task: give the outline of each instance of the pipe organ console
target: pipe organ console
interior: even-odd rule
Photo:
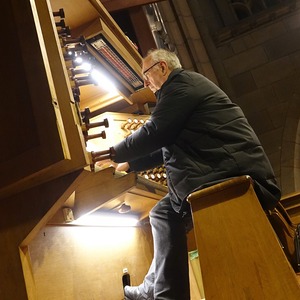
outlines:
[[[120,29],[98,0],[73,1],[61,0],[29,0],[21,1],[9,0],[4,3],[6,29],[0,32],[8,43],[2,68],[9,70],[0,82],[0,86],[3,91],[5,114],[1,114],[1,125],[7,129],[0,134],[8,147],[1,147],[0,204],[3,217],[0,226],[5,235],[0,234],[0,242],[5,245],[5,255],[0,255],[0,280],[3,284],[0,290],[0,299],[43,299],[51,294],[52,299],[61,299],[63,294],[72,299],[89,294],[94,299],[118,299],[122,297],[122,269],[128,268],[134,285],[141,281],[151,262],[152,254],[151,235],[147,219],[149,211],[166,192],[166,187],[154,181],[150,185],[137,178],[145,178],[136,174],[116,174],[112,168],[95,169],[95,162],[111,155],[110,147],[142,126],[150,116],[146,114],[140,116],[133,112],[147,113],[147,100],[155,102],[154,96],[144,89],[140,73],[141,58],[136,49]],[[69,224],[85,216],[104,219],[107,214],[121,220],[131,217],[135,222],[140,221],[137,227],[130,228],[106,227],[110,220],[106,222],[88,242],[70,241],[74,227],[80,231],[79,225]],[[114,91],[107,91],[108,84],[101,85],[107,78],[101,77],[99,81],[93,77],[93,71],[102,71],[114,84]],[[95,241],[95,236],[100,237],[97,248],[80,249]],[[82,284],[88,277],[96,279],[91,285]],[[81,264],[84,271],[78,273],[73,262]],[[12,277],[4,273],[6,269],[11,269]],[[84,236],[88,236],[87,227],[83,226]],[[53,271],[60,275],[52,277]],[[73,283],[66,278],[75,278]],[[56,239],[55,246],[50,244]],[[68,19],[70,11],[73,17]]]
[[[92,77],[92,71],[98,68],[99,64],[110,64],[109,72],[111,67],[122,77],[122,82],[127,81],[125,86],[132,85],[129,89],[132,92],[140,90],[143,86],[143,82],[139,74],[129,65],[125,63],[124,59],[117,53],[115,48],[109,43],[108,38],[101,32],[96,35],[87,30],[90,36],[89,41],[82,35],[77,38],[72,37],[71,31],[64,20],[65,16],[64,10],[62,9],[53,13],[54,18],[59,18],[55,23],[57,30],[71,88],[73,94],[75,114],[81,126],[85,144],[95,139],[106,139],[107,135],[105,130],[100,132],[95,129],[104,125],[107,129],[109,125],[108,119],[104,117],[103,121],[98,121],[99,117],[97,115],[97,122],[90,123],[91,115],[90,107],[85,107],[83,111],[80,104],[81,92],[81,87],[89,85],[97,85],[97,81]],[[108,142],[104,143],[100,141],[93,145],[99,151],[91,151],[88,156],[90,160],[89,164],[92,171],[95,171],[95,162],[111,157],[110,147],[120,140],[126,137],[143,125],[148,117],[146,116],[127,115],[120,113],[119,114],[113,113],[114,117],[114,122],[120,123],[120,128],[114,126],[109,135]],[[166,186],[166,173],[156,175],[150,170],[139,175],[152,181],[160,183]],[[88,62],[90,66],[88,69],[84,67]],[[92,135],[90,132],[92,127],[94,129]],[[106,145],[107,150],[103,149],[103,145]],[[130,97],[125,97],[130,102]],[[110,75],[106,72],[109,77]],[[117,132],[122,131],[122,133]]]
[[[95,51],[90,51],[86,40],[83,35],[78,38],[72,38],[69,28],[66,26],[62,16],[65,16],[63,9],[57,12],[52,12],[55,17],[59,16],[60,20],[55,22],[60,40],[72,89],[75,105],[77,115],[81,116],[80,121],[82,125],[82,130],[86,144],[90,140],[99,138],[106,139],[107,137],[106,131],[99,132],[95,127],[102,126],[109,127],[109,123],[107,118],[103,119],[105,121],[98,121],[90,124],[91,113],[89,108],[85,108],[82,112],[80,108],[80,90],[81,86],[90,85],[98,85],[90,74],[93,68],[93,62],[95,63],[96,59],[93,55]],[[91,171],[95,171],[95,163],[98,161],[111,158],[111,154],[110,147],[122,139],[125,138],[144,124],[147,120],[148,116],[138,116],[119,113],[120,114],[113,113],[113,119],[109,122],[115,122],[119,125],[113,127],[110,131],[108,141],[105,143],[99,140],[94,143],[88,143],[94,145],[93,149],[99,149],[89,153]],[[145,171],[137,174],[147,180],[158,183],[167,187],[166,174],[165,170],[162,165],[158,174],[157,169]],[[125,74],[132,76],[131,81],[136,88],[140,89],[142,85],[142,80],[129,71]],[[117,56],[113,48],[108,49],[106,45],[101,48],[106,48],[104,53],[113,57]],[[88,61],[92,65],[89,71],[82,67],[84,61]],[[91,128],[94,128],[93,134],[89,134]],[[124,68],[119,62],[119,67]],[[97,116],[97,119],[101,118],[101,116]],[[80,57],[81,63],[78,62]],[[107,150],[102,148],[107,147]],[[64,30],[66,28],[69,30]]]
[[[0,209],[1,213],[0,232],[0,242],[3,246],[0,258],[0,299],[7,299],[112,299],[123,299],[122,275],[130,274],[131,285],[140,285],[150,265],[153,255],[152,237],[148,217],[150,209],[167,193],[166,169],[162,166],[140,173],[118,173],[111,167],[100,168],[96,165],[97,161],[112,157],[111,147],[137,130],[149,119],[149,103],[155,103],[155,98],[151,90],[143,88],[141,74],[141,58],[138,52],[104,8],[99,0],[10,0],[2,2],[2,7],[5,12],[1,36],[8,43],[0,49],[7,58],[1,61],[5,74],[0,81],[3,99],[0,122],[5,129],[0,133],[5,145],[0,150]],[[228,299],[243,290],[247,299],[272,299],[280,292],[289,296],[281,299],[299,299],[299,287],[275,237],[255,197],[249,177],[196,192],[190,196],[198,233],[197,241],[206,240],[201,244],[205,258],[202,276],[212,280],[205,280],[208,299]],[[204,299],[198,256],[193,254],[190,271],[191,300]],[[119,220],[129,217],[138,223],[136,227],[111,225],[110,220],[98,227],[80,226],[74,222],[86,217],[104,221],[108,215]],[[243,276],[249,268],[240,267],[237,274],[234,268],[244,257],[246,267],[248,255],[257,258],[248,276]],[[254,240],[259,240],[261,247],[244,247],[239,236],[241,229],[246,239],[253,235]],[[258,216],[268,234],[268,239],[278,251],[273,251],[262,235],[263,230],[257,222]],[[188,238],[189,250],[197,250],[193,231]],[[231,248],[236,242],[246,254],[238,256]],[[115,85],[113,90],[107,91],[106,77]],[[94,71],[101,71],[107,76],[94,78]],[[251,298],[254,281],[257,287],[256,296]],[[230,247],[227,258],[222,250]],[[222,271],[218,269],[222,262],[226,266]],[[205,248],[211,242],[213,246],[217,240],[217,246]],[[233,218],[228,225],[227,214]],[[213,263],[216,271],[210,275]],[[244,218],[245,202],[248,210]],[[261,248],[265,250],[262,261]],[[226,288],[231,294],[226,298]],[[236,285],[234,280],[239,280],[241,284]],[[227,261],[234,261],[229,267]],[[274,264],[278,273],[274,274]],[[216,256],[220,263],[215,264]],[[227,240],[223,242],[224,232]]]

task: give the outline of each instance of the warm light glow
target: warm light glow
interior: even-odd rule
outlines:
[[[77,225],[88,226],[100,226],[115,227],[117,226],[122,227],[129,226],[129,227],[133,226],[137,226],[138,222],[138,221],[137,217],[125,215],[120,215],[104,213],[103,214],[97,213],[98,214],[93,214],[85,215],[72,222],[71,224]]]
[[[97,227],[79,226],[71,227],[69,232],[72,238],[80,248],[89,249],[93,248],[110,249],[110,248],[117,249],[121,246],[119,245],[131,244],[136,239],[137,227]]]
[[[86,146],[86,150],[89,152],[95,151],[95,152],[99,150],[99,146],[93,142],[89,141],[87,141]]]
[[[77,64],[81,64],[83,61],[82,57],[76,57],[75,61]]]
[[[86,71],[91,71],[92,67],[92,65],[91,64],[87,62],[83,62],[81,65],[81,68],[85,70]]]
[[[93,78],[97,85],[109,92],[116,92],[117,90],[115,86],[107,77],[97,70],[93,70],[91,73],[91,77]]]

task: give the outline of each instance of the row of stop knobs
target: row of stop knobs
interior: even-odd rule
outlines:
[[[91,114],[88,107],[84,111],[80,111],[80,87],[85,85],[96,84],[90,76],[89,72],[82,68],[80,68],[80,63],[75,59],[79,57],[83,57],[87,60],[92,60],[93,58],[89,55],[84,37],[74,38],[71,37],[71,29],[64,22],[65,14],[63,9],[58,9],[60,10],[53,12],[53,16],[58,20],[55,22],[65,62],[71,85],[71,87],[79,121],[80,121],[85,143],[90,140],[99,138],[106,139],[106,134],[104,130],[102,132],[94,134],[88,134],[88,131],[92,128],[103,127],[108,128],[109,124],[107,119],[105,119],[101,122],[90,123],[90,118]],[[93,150],[90,154],[91,165],[91,169],[94,170],[94,166],[97,161],[114,158],[114,152],[112,147],[107,150],[95,152]],[[126,132],[124,136],[125,137],[129,135],[140,127],[144,125],[145,121],[136,119],[128,119],[120,128]],[[166,177],[165,172],[153,172],[149,171],[142,175],[148,179],[156,181],[166,185]]]
[[[154,168],[150,170],[144,171],[139,173],[139,175],[146,179],[159,183],[165,186],[167,186],[167,179],[166,170],[164,166],[159,166],[161,167]]]
[[[85,38],[81,36],[77,38],[72,38],[70,29],[65,23],[64,18],[65,16],[63,8],[58,11],[53,13],[53,16],[60,19],[55,22],[64,59],[67,70],[69,77],[74,99],[76,103],[80,103],[80,87],[87,85],[96,84],[95,80],[91,77],[89,71],[81,67],[82,61],[80,60],[90,61],[88,62],[95,60],[88,52]],[[81,60],[78,59],[81,58]]]
[[[52,14],[56,19],[55,23],[66,66],[69,76],[72,91],[79,119],[85,142],[85,143],[90,140],[100,138],[105,139],[106,135],[105,131],[94,134],[88,134],[88,131],[93,128],[102,127],[109,128],[108,118],[103,120],[104,121],[91,123],[90,122],[91,113],[88,107],[84,111],[80,111],[79,101],[80,103],[80,87],[84,85],[94,84],[86,70],[79,68],[80,64],[75,59],[82,55],[88,59],[91,59],[86,48],[86,43],[84,37],[74,38],[71,37],[71,29],[64,22],[65,14],[63,9],[60,9]],[[112,157],[110,148],[105,151],[95,152],[91,152],[91,158],[93,165],[97,161]],[[93,170],[95,166],[91,166]]]

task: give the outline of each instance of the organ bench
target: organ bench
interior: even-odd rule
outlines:
[[[192,208],[195,237],[199,255],[199,261],[202,274],[204,291],[206,300],[215,299],[221,300],[230,299],[278,299],[293,300],[300,299],[300,287],[295,273],[288,261],[284,253],[276,235],[254,191],[251,178],[247,175],[228,180],[210,187],[193,192],[188,198]]]

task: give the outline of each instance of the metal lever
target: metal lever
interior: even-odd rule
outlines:
[[[64,9],[62,8],[60,9],[58,10],[60,11],[53,12],[53,16],[56,17],[60,16],[58,17],[62,18],[66,18],[65,17]]]

